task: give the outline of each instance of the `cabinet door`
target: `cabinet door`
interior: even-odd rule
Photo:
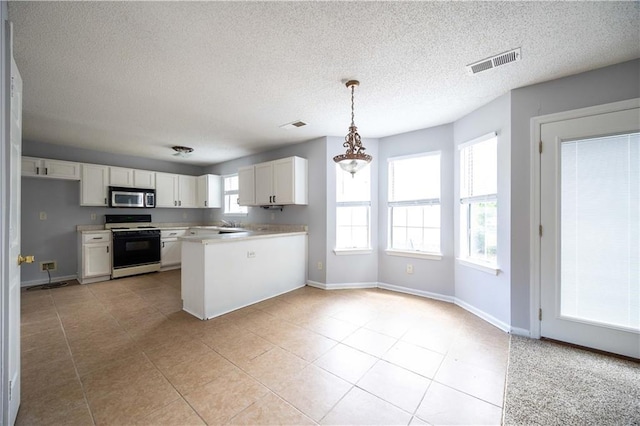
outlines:
[[[109,167],[109,186],[129,187],[133,187],[133,171],[132,169],[116,167]]]
[[[197,205],[201,208],[221,208],[221,177],[216,175],[204,175],[197,178]]]
[[[46,159],[43,160],[44,170],[44,174],[48,177],[60,179],[76,180],[80,180],[80,163],[71,162],[67,161],[51,160]]]
[[[167,240],[162,240],[161,247],[161,267],[167,266],[181,264],[181,241],[174,239],[169,239]]]
[[[268,162],[255,165],[255,197],[257,205],[266,205],[273,204],[273,194],[274,196],[273,187],[273,162]]]
[[[294,204],[295,200],[295,192],[294,181],[295,177],[294,158],[290,157],[272,162],[273,174],[273,192],[274,196],[273,201],[274,204]]]
[[[178,194],[179,192],[179,207],[187,208],[191,208],[198,207],[197,202],[197,178],[194,176],[179,175],[178,177],[179,189]]]
[[[21,159],[22,168],[21,175],[24,176],[39,176],[39,171],[41,167],[42,160],[38,158],[27,157],[23,156]]]
[[[156,183],[156,207],[178,207],[177,188],[178,175],[161,173],[156,173],[155,179]]]
[[[133,175],[134,187],[137,188],[151,189],[155,189],[156,185],[155,184],[155,172],[143,170],[133,170]]]
[[[111,274],[111,262],[110,243],[106,242],[102,243],[87,244],[83,245],[83,278],[98,276],[109,275]]]
[[[83,206],[107,206],[108,171],[108,167],[104,166],[88,164],[82,164],[81,169],[81,197],[80,204]]]
[[[249,206],[256,205],[255,184],[255,170],[254,166],[240,168],[238,171],[239,184],[238,201],[239,205],[244,206]]]

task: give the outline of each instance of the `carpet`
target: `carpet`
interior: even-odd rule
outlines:
[[[504,425],[640,425],[640,363],[599,354],[547,341],[511,336],[505,400]]]

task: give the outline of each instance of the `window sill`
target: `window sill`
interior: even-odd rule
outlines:
[[[387,249],[385,251],[387,255],[394,256],[414,258],[424,259],[431,260],[442,260],[442,254],[438,253],[431,253],[415,251],[405,251],[401,250]]]
[[[223,213],[223,216],[233,216],[244,217],[248,216],[248,213]]]
[[[333,250],[334,254],[339,256],[346,255],[359,255],[370,254],[374,251],[370,248],[366,248],[368,249],[335,249]]]
[[[459,264],[465,266],[487,273],[493,275],[497,275],[500,271],[497,265],[494,265],[486,263],[482,263],[474,261],[467,259],[458,258],[457,260]]]

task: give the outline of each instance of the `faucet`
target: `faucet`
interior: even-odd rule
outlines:
[[[224,219],[221,220],[222,224],[222,227],[226,227],[233,228],[237,227],[236,223],[233,221],[228,221]]]

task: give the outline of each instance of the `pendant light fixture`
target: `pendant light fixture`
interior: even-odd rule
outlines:
[[[346,82],[346,87],[351,89],[351,124],[349,128],[349,132],[345,137],[344,147],[347,148],[345,154],[337,155],[333,159],[343,170],[352,174],[352,176],[359,170],[360,170],[372,161],[372,156],[365,153],[366,148],[362,145],[361,138],[357,131],[354,121],[354,88],[359,85],[359,81],[355,80],[350,80]]]

